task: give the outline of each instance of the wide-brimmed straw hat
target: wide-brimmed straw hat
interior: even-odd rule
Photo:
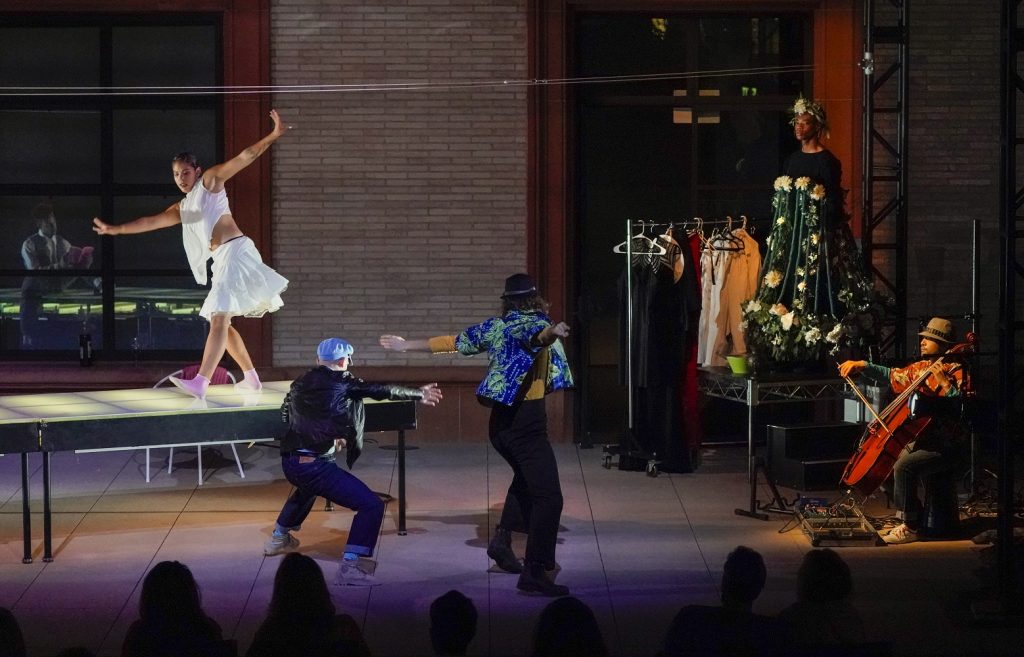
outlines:
[[[955,334],[953,325],[951,321],[940,317],[933,317],[923,330],[918,333],[919,336],[925,337],[942,343],[951,344],[955,343]]]

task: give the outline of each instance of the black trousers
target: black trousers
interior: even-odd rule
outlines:
[[[556,460],[548,438],[545,399],[530,400],[511,406],[495,403],[491,411],[489,426],[489,436],[492,445],[511,467],[514,475],[506,497],[499,526],[505,529],[528,533],[525,558],[529,562],[540,562],[550,567],[555,561],[555,549],[563,502]]]

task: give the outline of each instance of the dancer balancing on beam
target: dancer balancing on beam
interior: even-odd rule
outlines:
[[[283,123],[276,109],[269,113],[275,127],[269,134],[228,161],[203,170],[192,153],[180,153],[172,159],[172,171],[175,183],[186,196],[158,214],[140,217],[119,225],[109,224],[98,218],[93,219],[93,230],[100,235],[118,235],[142,233],[181,224],[183,243],[195,280],[204,286],[207,282],[206,266],[209,258],[213,258],[211,289],[199,313],[211,324],[199,372],[194,379],[170,379],[178,388],[200,399],[204,398],[211,378],[226,350],[242,370],[244,377],[235,387],[258,392],[262,386],[240,334],[231,324],[233,316],[258,317],[282,307],[281,296],[289,281],[264,264],[252,240],[242,233],[231,214],[225,190],[225,182],[251,164],[291,127]]]

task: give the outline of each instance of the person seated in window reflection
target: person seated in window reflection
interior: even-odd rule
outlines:
[[[173,179],[185,197],[158,214],[140,217],[120,225],[109,224],[97,217],[93,219],[93,230],[102,236],[143,233],[181,224],[183,243],[195,280],[204,286],[207,282],[207,261],[213,257],[211,288],[199,314],[211,324],[199,372],[194,379],[169,378],[179,389],[200,399],[204,398],[212,376],[226,350],[243,371],[244,379],[235,386],[243,390],[260,391],[262,385],[240,334],[231,324],[233,316],[260,317],[283,306],[281,296],[289,281],[264,264],[252,240],[243,234],[231,213],[225,189],[228,180],[254,162],[290,128],[282,122],[277,110],[271,110],[270,115],[274,125],[271,132],[230,160],[204,170],[192,153],[180,153],[172,159]]]
[[[36,204],[31,212],[38,231],[26,238],[21,245],[21,255],[25,269],[33,271],[88,268],[92,263],[93,247],[89,246],[81,248],[73,246],[68,240],[58,234],[58,229],[53,207],[49,202]],[[57,292],[69,286],[76,278],[28,276],[22,282],[20,314],[21,340],[22,347],[38,346],[40,338],[40,324],[39,317],[44,296],[48,293]]]

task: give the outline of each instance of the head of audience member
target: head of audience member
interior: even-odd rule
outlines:
[[[203,623],[206,617],[201,607],[201,597],[198,585],[189,568],[179,561],[164,561],[155,565],[145,577],[139,601],[139,609],[140,619],[147,625],[165,627],[171,626],[186,627],[195,623]]]
[[[538,618],[534,634],[534,645],[531,657],[607,657],[609,653],[596,619],[591,609],[579,599],[570,596],[559,598],[547,605]]]
[[[0,654],[4,657],[25,657],[26,653],[26,649],[22,632],[19,623],[11,611],[0,606]]]
[[[57,653],[56,657],[96,657],[95,653],[88,649],[82,646],[75,646],[66,648]]]
[[[806,553],[797,574],[798,586],[797,595],[799,601],[811,603],[831,602],[845,599],[852,594],[853,588],[852,576],[849,567],[837,552],[828,548],[822,548]]]
[[[450,590],[433,601],[429,609],[431,643],[436,656],[453,657],[466,655],[468,647],[475,635],[477,628],[478,612],[473,602],[459,591]]]
[[[318,563],[309,556],[296,552],[290,552],[283,558],[275,576],[274,585],[269,610],[269,616],[280,622],[284,621],[298,625],[317,624],[334,616],[336,611],[328,590],[322,570]]]
[[[49,238],[53,237],[57,232],[57,226],[53,206],[47,202],[42,202],[33,207],[32,212],[32,217],[39,233]]]
[[[763,590],[766,580],[766,568],[762,557],[756,550],[743,546],[738,546],[729,554],[725,563],[722,578],[721,595],[723,607],[751,612],[753,603]]]

